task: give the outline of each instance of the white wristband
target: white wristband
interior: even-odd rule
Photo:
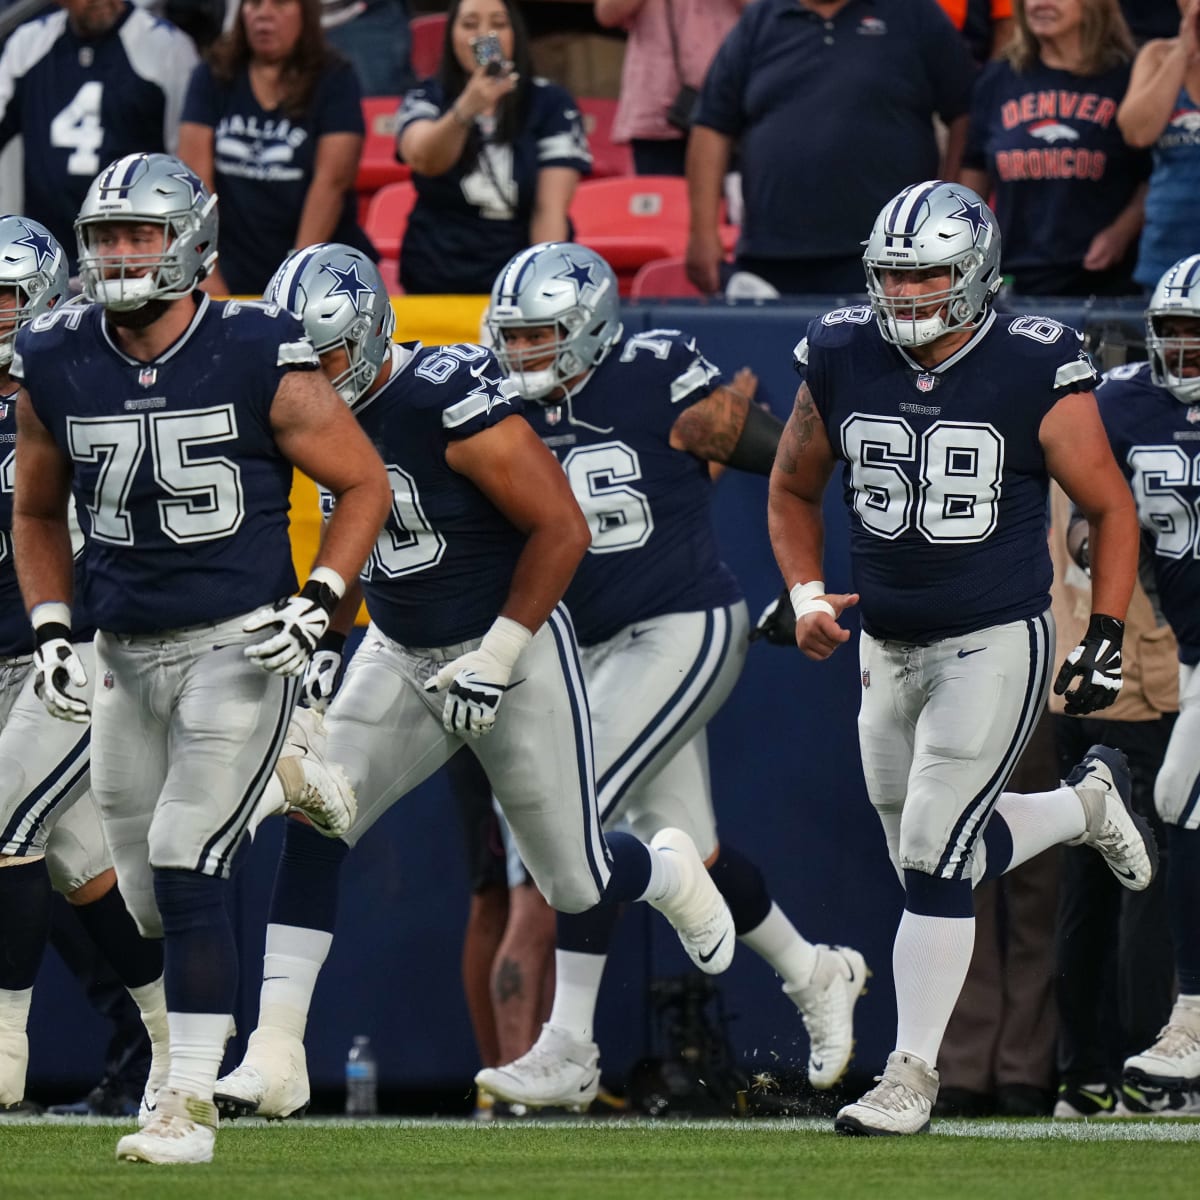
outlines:
[[[63,602],[44,602],[37,605],[31,610],[30,616],[31,624],[35,630],[43,625],[53,623],[64,625],[70,628],[72,616],[70,606]]]
[[[831,617],[835,617],[834,610],[828,602],[818,598],[826,594],[824,582],[819,580],[795,585],[788,591],[796,619],[815,612],[825,613]]]
[[[494,656],[497,660],[511,670],[522,652],[531,642],[533,635],[525,626],[511,619],[499,615],[482,640],[479,648]]]
[[[317,566],[309,573],[308,582],[323,584],[332,590],[339,600],[344,596],[346,589],[346,582],[337,571],[325,566]]]

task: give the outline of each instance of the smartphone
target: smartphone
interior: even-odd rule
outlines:
[[[488,73],[493,75],[498,74],[503,70],[503,52],[499,35],[493,32],[473,38],[470,43],[477,63],[486,68]]]

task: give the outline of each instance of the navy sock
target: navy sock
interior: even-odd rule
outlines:
[[[904,874],[905,896],[905,910],[918,915],[952,918],[974,917],[972,887],[969,879],[957,880],[932,876],[920,871],[905,869]]]
[[[118,887],[114,886],[102,898],[87,904],[74,906],[74,911],[93,942],[126,988],[141,987],[153,982],[163,975],[163,944],[161,940],[145,938],[141,935],[123,900]]]
[[[630,834],[617,832],[604,834],[612,860],[610,880],[600,902],[608,904],[624,901],[636,901],[644,895],[649,885],[651,875],[650,848]]]
[[[51,914],[52,893],[48,870],[44,858],[0,868],[0,990],[23,991],[33,986],[48,938]]]
[[[1013,840],[1010,828],[1004,818],[994,809],[989,816],[983,831],[983,840],[986,850],[984,880],[997,878],[1006,872],[1013,858]]]
[[[285,823],[283,845],[274,883],[269,919],[270,923],[333,932],[336,921],[341,863],[349,852],[349,845],[344,841],[323,836],[305,822],[289,819]]]
[[[1167,825],[1168,872],[1166,881],[1170,927],[1174,944],[1176,963],[1180,992],[1190,995],[1200,994],[1200,830],[1184,829],[1174,825]]]
[[[185,869],[154,868],[154,890],[164,929],[164,973],[168,1011],[216,1014],[233,1012],[237,985],[237,956],[232,927],[224,902],[228,881]]]
[[[759,926],[770,912],[772,901],[759,868],[734,848],[722,842],[719,849],[718,858],[709,869],[710,877],[726,901],[734,921],[737,935],[741,936]]]
[[[613,933],[623,911],[618,904],[601,903],[582,913],[556,913],[556,949],[598,955],[608,955]]]

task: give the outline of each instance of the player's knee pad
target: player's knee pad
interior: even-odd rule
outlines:
[[[952,836],[959,810],[957,798],[952,789],[936,780],[923,778],[919,786],[912,789],[904,805],[899,827],[898,848],[899,867],[905,871],[913,870],[932,875],[941,873],[948,840]]]
[[[1200,789],[1200,780],[1194,768],[1173,760],[1169,754],[1155,779],[1154,790],[1154,801],[1157,814],[1165,824],[1179,826],[1190,825],[1195,826],[1200,819],[1200,800],[1196,796]]]
[[[548,881],[535,879],[536,885],[552,908],[562,913],[579,913],[591,908],[599,902],[601,894],[593,879],[589,876],[584,877],[562,876],[555,875]]]

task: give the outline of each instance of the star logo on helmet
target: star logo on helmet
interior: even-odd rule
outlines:
[[[190,202],[195,203],[204,193],[204,184],[195,174],[190,171],[171,172],[171,178],[179,180],[187,186],[190,192]]]
[[[972,240],[974,244],[978,242],[981,231],[988,228],[989,224],[983,205],[977,202],[967,200],[965,196],[953,192],[953,197],[958,203],[960,207],[956,212],[949,214],[950,218],[962,221],[970,225],[972,229]]]
[[[322,268],[337,280],[328,293],[329,298],[344,296],[349,299],[356,312],[361,311],[360,296],[368,298],[372,296],[374,290],[358,276],[357,263],[352,262],[348,269],[341,269],[328,263]]]
[[[585,287],[597,285],[593,275],[593,265],[589,263],[578,263],[568,255],[563,256],[565,265],[564,270],[553,278],[573,281],[581,297]]]
[[[53,259],[55,251],[54,243],[48,235],[40,233],[22,220],[21,226],[25,231],[25,236],[14,241],[14,245],[23,246],[29,248],[35,253],[37,259],[36,268],[40,272],[47,260]]]

